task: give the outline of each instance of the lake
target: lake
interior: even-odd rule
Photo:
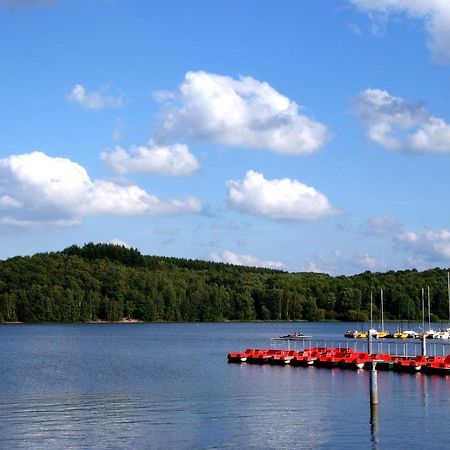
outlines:
[[[0,325],[0,448],[5,449],[94,449],[347,449],[444,448],[450,440],[449,414],[450,410],[450,378],[445,376],[378,372],[379,404],[377,414],[371,418],[369,399],[369,372],[352,370],[228,364],[227,353],[251,347],[267,348],[271,346],[270,338],[297,331],[326,339],[343,339],[343,333],[355,324],[331,323],[264,323],[190,324],[86,324],[64,325]]]

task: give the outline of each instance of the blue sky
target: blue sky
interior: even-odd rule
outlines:
[[[449,183],[450,127],[450,6],[439,0],[191,0],[0,0],[0,122],[0,258],[57,250],[87,242],[113,242],[138,248],[143,253],[279,268],[290,271],[320,271],[335,275],[450,265]]]

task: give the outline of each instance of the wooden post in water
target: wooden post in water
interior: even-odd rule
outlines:
[[[372,361],[372,366],[370,372],[370,414],[371,436],[372,443],[374,444],[375,448],[378,442],[378,436],[377,438],[378,430],[378,395],[377,380],[376,361]],[[372,347],[372,338],[369,333],[368,341],[369,353],[371,355]]]
[[[421,345],[422,349],[422,356],[426,356],[427,351],[426,350],[426,337],[425,332],[424,334],[423,332]]]
[[[372,448],[374,449],[378,448],[377,443],[378,445],[378,403],[372,403],[371,401],[370,408],[370,422],[371,434]],[[376,371],[375,374],[376,376]]]
[[[372,366],[370,372],[370,400],[371,406],[374,405],[378,405],[378,397],[377,380],[376,361],[372,361]]]

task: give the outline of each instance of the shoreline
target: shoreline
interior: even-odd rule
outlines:
[[[235,320],[209,321],[165,321],[161,320],[155,321],[146,321],[138,319],[130,319],[124,318],[117,321],[99,320],[101,319],[82,322],[32,322],[10,321],[6,321],[0,322],[0,325],[24,325],[53,324],[64,324],[68,325],[75,324],[159,324],[180,323],[188,324],[186,323],[198,324],[215,323],[219,324],[238,323],[268,323],[291,324],[335,323],[348,324],[357,323],[356,321],[352,322],[337,320],[324,320],[316,321],[296,320],[243,320],[245,321]],[[394,323],[402,323],[402,321],[389,319],[391,320],[384,320],[385,324]],[[359,322],[363,325],[366,324],[370,327],[370,322]],[[420,321],[410,321],[410,323],[415,323],[420,324]],[[365,326],[361,326],[361,329],[365,329]],[[439,323],[435,321],[434,323]]]

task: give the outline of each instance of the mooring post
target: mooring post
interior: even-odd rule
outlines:
[[[422,338],[422,356],[426,356],[427,351],[426,350],[426,335],[427,334],[423,333]]]
[[[378,403],[378,397],[377,380],[376,361],[372,361],[372,367],[370,371],[370,401],[371,405],[377,405]]]
[[[371,355],[372,353],[372,334],[369,329],[368,334],[368,354]]]
[[[371,433],[372,449],[378,449],[378,409],[377,386],[377,373],[375,369],[376,362],[372,364],[372,369],[370,372],[370,386],[371,390],[370,405],[370,423]]]

